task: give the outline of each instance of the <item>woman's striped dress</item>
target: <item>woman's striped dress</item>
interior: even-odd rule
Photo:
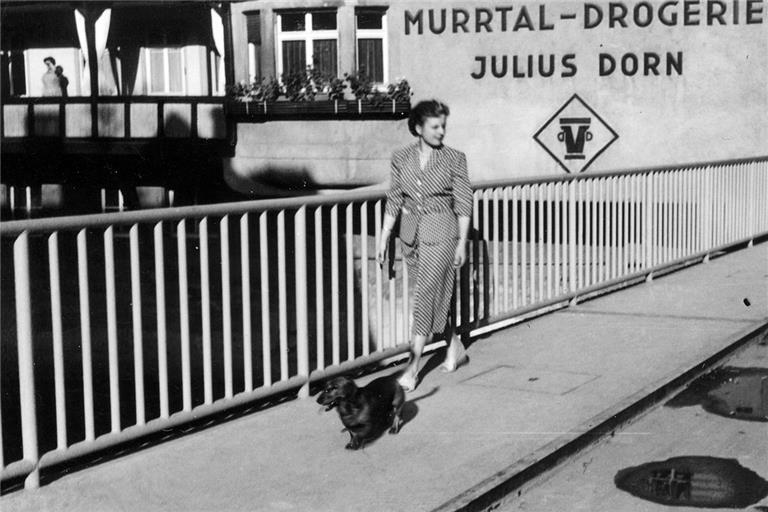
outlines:
[[[394,217],[400,216],[400,237],[410,276],[415,279],[414,312],[412,335],[428,336],[445,330],[455,280],[453,262],[458,235],[458,217],[470,217],[472,213],[472,193],[469,181],[465,154],[446,146],[434,149],[425,167],[421,169],[419,161],[419,144],[415,143],[395,152],[391,164],[391,187],[387,196],[386,213]]]

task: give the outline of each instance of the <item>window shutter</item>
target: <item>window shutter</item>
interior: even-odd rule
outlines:
[[[246,27],[248,43],[252,43],[258,46],[261,44],[261,37],[260,12],[249,12],[245,13],[246,19]]]
[[[313,64],[314,68],[320,71],[324,76],[337,77],[337,44],[335,39],[328,40],[315,40],[313,46]]]
[[[283,46],[282,67],[284,76],[296,72],[303,72],[306,68],[306,42],[301,40],[299,41],[284,41]]]
[[[381,39],[358,39],[358,71],[373,79],[374,82],[384,82],[383,61],[383,47]]]

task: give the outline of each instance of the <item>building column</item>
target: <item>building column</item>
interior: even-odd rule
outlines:
[[[357,71],[356,56],[355,23],[355,9],[353,5],[343,5],[338,8],[339,57],[339,66],[338,75],[342,77],[344,73],[352,73]]]
[[[270,8],[260,10],[261,36],[261,52],[262,72],[263,78],[273,77],[279,80],[275,59],[276,54],[275,37],[275,16],[274,11]]]
[[[225,2],[221,6],[220,14],[223,24],[225,55],[224,63],[225,69],[225,87],[235,84],[234,59],[234,52],[231,8],[230,4]]]

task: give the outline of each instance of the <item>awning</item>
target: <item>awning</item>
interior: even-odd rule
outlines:
[[[66,48],[71,47],[76,48],[80,46],[75,21],[73,7],[68,5],[46,4],[20,5],[2,5],[2,29],[1,44],[3,50],[23,50],[33,48]]]
[[[112,48],[129,46],[158,47],[196,45],[215,48],[211,25],[210,5],[204,3],[196,4],[179,3],[174,5],[165,5],[113,6],[107,47]]]

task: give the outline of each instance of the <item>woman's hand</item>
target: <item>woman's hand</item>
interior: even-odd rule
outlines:
[[[465,263],[466,259],[466,243],[464,240],[460,240],[457,244],[455,252],[453,264],[455,268],[459,268]]]
[[[380,266],[383,266],[388,250],[389,244],[389,240],[391,231],[387,229],[383,229],[381,233],[381,238],[379,246],[376,255],[376,259]]]

